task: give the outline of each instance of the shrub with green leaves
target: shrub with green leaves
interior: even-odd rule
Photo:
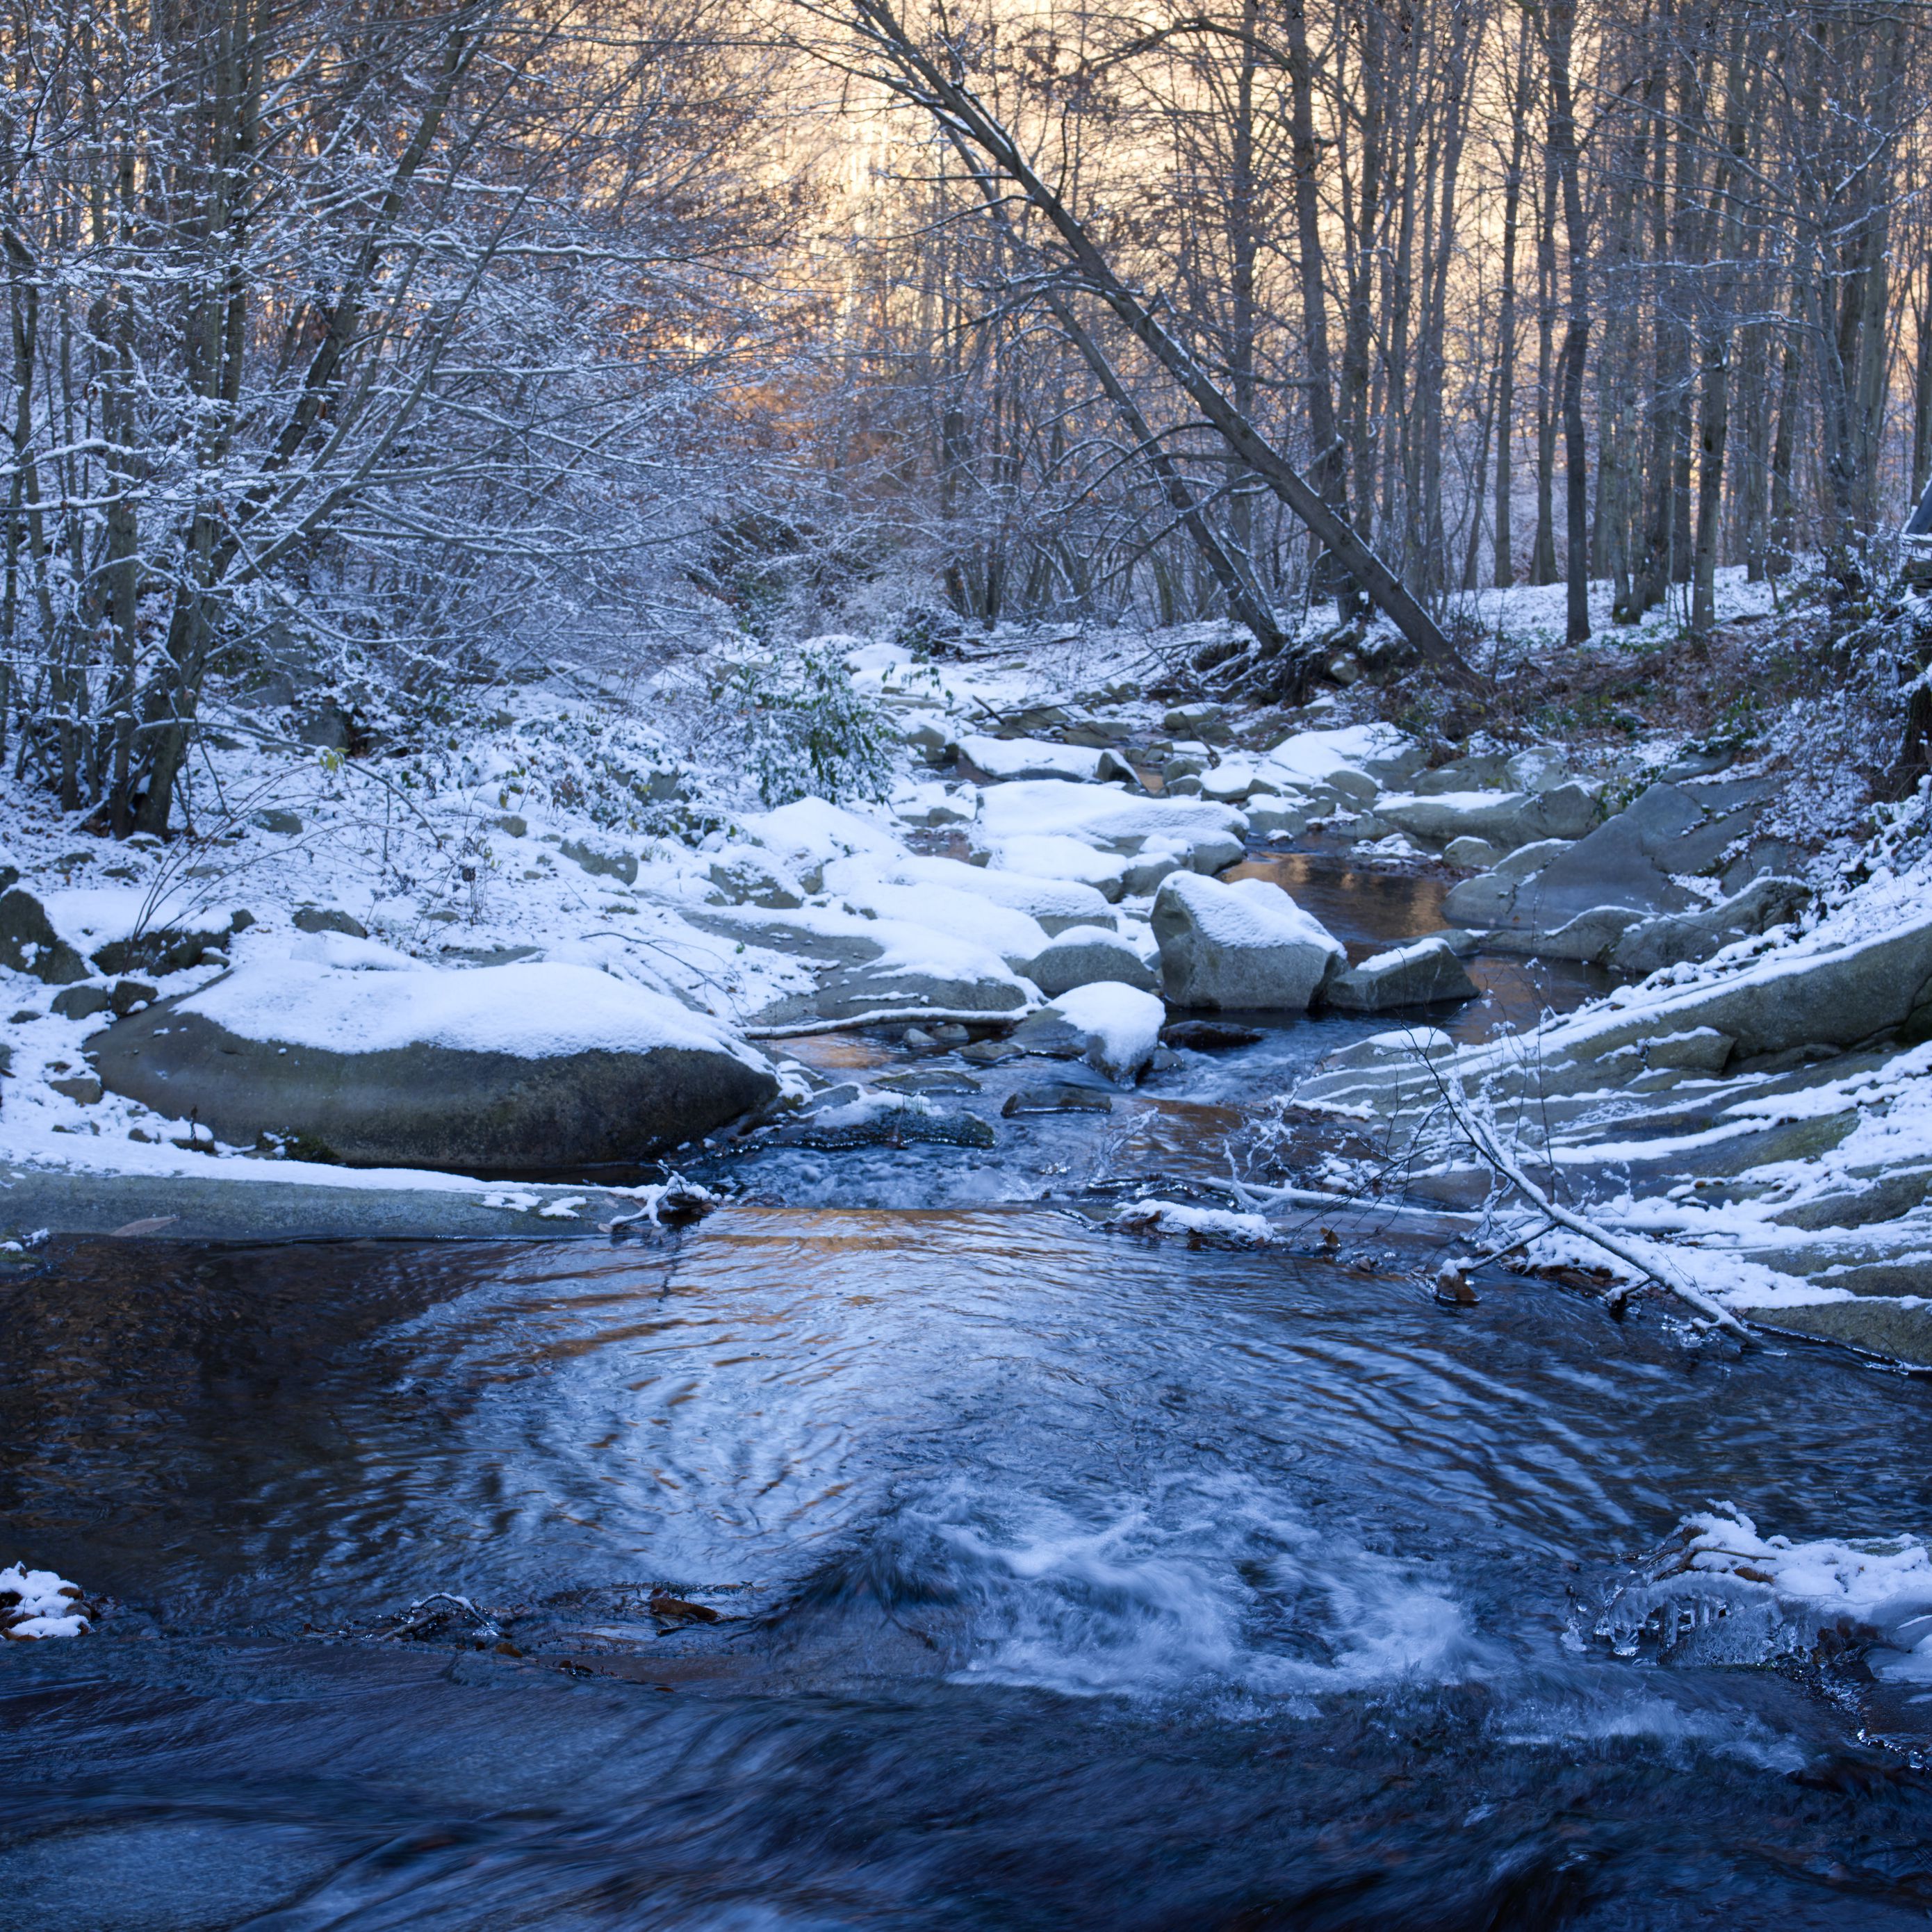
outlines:
[[[758,664],[740,664],[732,673],[728,691],[743,719],[751,771],[763,801],[770,807],[813,794],[831,800],[884,797],[892,779],[888,720],[878,702],[854,686],[840,650],[830,647],[819,651],[802,650]]]

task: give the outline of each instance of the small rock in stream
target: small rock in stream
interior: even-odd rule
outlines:
[[[982,1091],[982,1084],[961,1070],[942,1067],[913,1070],[883,1075],[874,1083],[878,1087],[892,1091],[924,1095],[938,1094],[978,1094]]]
[[[958,1058],[976,1066],[990,1066],[1023,1054],[1024,1049],[1006,1040],[988,1040],[973,1043],[958,1050]]]
[[[1196,1020],[1173,1022],[1162,1029],[1160,1039],[1168,1048],[1210,1052],[1228,1051],[1258,1043],[1264,1036],[1260,1030],[1232,1024]]]
[[[1009,1096],[1001,1108],[1002,1116],[1083,1112],[1102,1112],[1112,1111],[1112,1097],[1102,1090],[1072,1083],[1057,1082],[1018,1088]]]

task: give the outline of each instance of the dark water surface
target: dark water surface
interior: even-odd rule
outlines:
[[[70,1245],[0,1299],[14,1378],[0,1396],[0,1502],[13,1543],[124,1604],[87,1640],[9,1647],[0,1664],[10,1780],[0,1880],[22,1922],[77,1928],[1893,1926],[1932,1911],[1932,1802],[1918,1774],[1857,1742],[1857,1709],[1769,1670],[1671,1670],[1607,1656],[1577,1636],[1620,1565],[1714,1495],[1792,1534],[1882,1532],[1928,1521],[1922,1384],[1823,1354],[1690,1354],[1658,1325],[1506,1278],[1453,1316],[1395,1272],[1130,1241],[1052,1211],[858,1212],[729,1210],[665,1248],[354,1246],[178,1253],[137,1244]],[[461,1592],[494,1615],[496,1639],[459,1620],[417,1642],[373,1634],[431,1590]],[[658,1630],[646,1594],[657,1582],[724,1610],[720,1622]]]
[[[0,1892],[19,1924],[65,1932],[818,1932],[837,1928],[1265,1932],[1265,1928],[1894,1928],[1932,1918],[1932,1792],[1913,1765],[1932,1718],[1858,1669],[1681,1668],[1612,1656],[1590,1634],[1605,1594],[1687,1512],[1733,1498],[1768,1532],[1846,1537],[1932,1527],[1925,1384],[1827,1352],[1687,1348],[1652,1312],[1623,1322],[1550,1284],[1485,1276],[1474,1309],[1438,1308],[1422,1282],[1430,1256],[1366,1221],[1334,1258],[1143,1244],[1055,1207],[1118,1174],[1224,1172],[1242,1160],[1251,1106],[1376,1022],[1330,1018],[1278,1027],[1236,1055],[1186,1054],[1108,1114],[1000,1123],[998,1145],[718,1158],[739,1204],[655,1247],[580,1242],[198,1249],[144,1241],[67,1243],[0,1282],[0,1559],[55,1567],[116,1604],[88,1639],[0,1647]],[[1439,925],[1439,886],[1300,858],[1298,893],[1358,950]],[[1510,964],[1452,1024],[1467,1034],[1583,996],[1585,980]],[[896,1051],[830,1041],[812,1050],[826,1071],[873,1077]],[[983,1069],[982,1115],[1040,1062]]]

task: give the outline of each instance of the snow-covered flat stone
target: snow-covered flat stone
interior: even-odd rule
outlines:
[[[660,994],[583,966],[544,962],[465,971],[346,969],[309,959],[260,958],[193,994],[154,1006],[96,1035],[89,1048],[103,1084],[172,1119],[192,1118],[225,1143],[248,1146],[264,1136],[286,1138],[299,1152],[355,1165],[446,1168],[483,1174],[626,1160],[700,1136],[772,1096],[777,1084],[763,1057],[712,1021]]]
[[[1553,838],[1578,839],[1589,832],[1601,817],[1601,805],[1594,789],[1571,781],[1546,791],[1437,793],[1432,795],[1384,794],[1376,803],[1376,816],[1413,836],[1442,844],[1462,837],[1474,837],[1507,852],[1532,842]]]
[[[1344,964],[1343,949],[1328,931],[1276,885],[1254,878],[1226,884],[1197,874],[1176,873],[1163,882],[1154,902],[1150,921],[1160,949],[1163,988],[1167,998],[1178,1006],[1209,1009],[1306,1010],[1330,975]]]
[[[1130,766],[1112,750],[1025,739],[1006,740],[968,734],[955,740],[955,749],[975,771],[996,783],[1059,778],[1081,783],[1108,782],[1124,779],[1138,784]]]

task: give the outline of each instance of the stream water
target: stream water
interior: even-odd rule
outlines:
[[[1688,1511],[1732,1498],[1768,1530],[1852,1536],[1932,1527],[1923,1384],[1826,1352],[1688,1347],[1654,1315],[1622,1321],[1546,1282],[1484,1276],[1478,1306],[1440,1308],[1385,1232],[1328,1257],[1152,1244],[1110,1233],[1058,1201],[1107,1133],[1109,1163],[1221,1160],[1239,1108],[1348,1035],[1312,1022],[1157,1076],[1133,1114],[1003,1123],[1000,1148],[866,1156],[840,1196],[836,1154],[752,1156],[734,1205],[653,1246],[554,1242],[195,1249],[142,1241],[60,1242],[0,1286],[0,1555],[56,1567],[116,1604],[88,1639],[4,1647],[0,1888],[16,1921],[74,1932],[424,1928],[1149,1928],[1906,1926],[1932,1916],[1932,1791],[1913,1765],[1931,1714],[1841,1669],[1682,1668],[1611,1654],[1589,1635],[1605,1592]]]

